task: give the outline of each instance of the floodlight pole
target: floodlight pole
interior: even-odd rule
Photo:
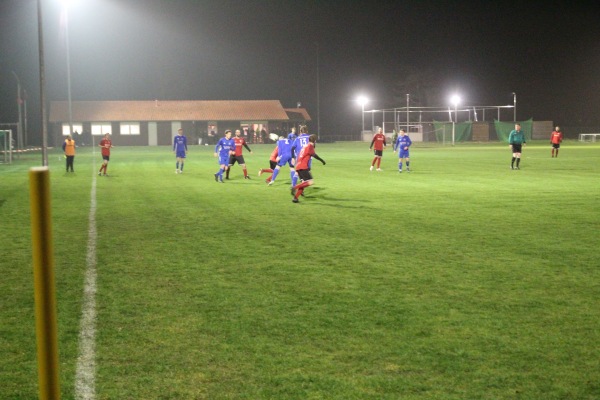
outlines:
[[[39,60],[40,82],[40,93],[41,115],[42,119],[41,123],[42,133],[42,166],[48,166],[48,151],[47,146],[48,142],[47,133],[47,117],[45,89],[45,73],[43,32],[42,21],[42,6],[41,4],[42,0],[37,0],[38,10],[38,34]]]
[[[513,106],[514,104],[513,111],[513,121],[516,122],[516,105],[517,101],[516,98],[516,94],[517,93],[513,92]]]
[[[406,113],[407,115],[406,130],[407,135],[409,131],[409,110],[410,98],[410,94],[408,94],[406,95],[407,101],[407,109]]]
[[[23,94],[24,94],[23,98],[24,118],[24,123],[23,127],[24,133],[24,146],[27,147],[28,143],[28,133],[27,112],[27,92],[24,88],[23,90]]]
[[[320,90],[319,57],[319,44],[320,43],[316,42],[316,58],[317,66],[316,64],[317,70],[317,123],[317,134],[319,140],[320,138]]]
[[[372,117],[371,132],[375,131],[374,130],[374,112],[372,109],[371,113]]]
[[[23,125],[22,124],[23,119],[22,115],[22,89],[20,80],[17,74],[13,71],[11,71],[17,82],[17,93],[18,115],[17,138],[17,146],[20,151],[23,147],[22,138]]]
[[[455,102],[455,115],[453,120],[452,129],[452,144],[454,147],[455,141],[455,128],[457,116],[457,105]]]
[[[69,20],[68,5],[64,5],[65,19],[65,30],[66,52],[67,74],[68,105],[69,129],[69,133],[72,138],[73,132],[72,107],[71,84],[70,62],[69,31]]]
[[[365,105],[363,101],[361,104],[362,108],[362,120],[361,131],[361,135],[362,137],[362,133],[364,130],[364,118],[365,120],[364,115],[365,111],[364,109]]]

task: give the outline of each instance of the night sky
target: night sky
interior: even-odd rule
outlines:
[[[355,100],[360,93],[372,99],[366,108],[389,108],[405,106],[404,95],[397,87],[409,72],[426,75],[439,94],[435,106],[448,106],[450,95],[458,91],[466,105],[511,105],[513,92],[517,92],[517,119],[551,120],[564,126],[600,126],[600,16],[592,2],[512,1],[308,1],[76,0],[69,10],[72,100],[227,100],[278,99],[284,107],[295,107],[299,101],[313,117],[312,131],[316,131],[318,118],[322,135],[360,131],[360,109]],[[28,94],[29,141],[39,143],[40,120],[37,1],[31,0],[0,0],[0,122],[17,122],[15,70]],[[46,100],[67,100],[66,47],[60,0],[42,0],[46,73]]]

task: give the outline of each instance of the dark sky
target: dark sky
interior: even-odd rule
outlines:
[[[285,107],[293,107],[300,101],[314,119],[313,132],[319,117],[322,134],[360,130],[360,108],[354,100],[360,92],[373,99],[367,108],[389,108],[406,104],[393,99],[394,84],[401,80],[406,67],[433,72],[439,93],[460,92],[464,102],[473,105],[512,105],[512,92],[518,93],[517,119],[551,120],[566,126],[600,126],[600,22],[593,2],[513,1],[296,1],[93,0],[76,0],[69,12],[72,100],[233,99],[279,99]],[[37,2],[33,0],[0,0],[0,123],[17,121],[15,70],[28,92],[28,113],[33,137],[39,132],[40,118]],[[67,100],[66,50],[60,0],[42,0],[46,74],[46,95],[48,100]]]

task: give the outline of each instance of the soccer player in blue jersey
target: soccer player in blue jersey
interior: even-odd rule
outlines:
[[[398,165],[398,172],[400,173],[402,172],[403,160],[406,162],[406,166],[407,172],[410,172],[410,167],[409,148],[412,144],[412,141],[406,133],[404,129],[401,129],[399,136],[394,144],[393,149],[395,153],[397,149],[399,156]]]
[[[178,129],[178,135],[174,136],[173,145],[173,151],[176,155],[176,169],[175,174],[183,173],[184,166],[184,162],[188,150],[187,145],[187,139],[183,132],[183,128]]]
[[[293,143],[290,139],[284,138],[280,138],[277,142],[278,155],[277,156],[277,164],[274,170],[270,182],[267,184],[271,185],[274,183],[278,175],[280,168],[286,164],[288,164],[293,172],[292,154],[292,150],[291,150]]]
[[[214,157],[218,157],[220,168],[218,172],[214,174],[215,180],[217,182],[223,183],[223,174],[229,167],[229,156],[235,154],[236,146],[234,140],[230,138],[232,134],[231,130],[225,130],[225,136],[218,141],[215,147]]]
[[[296,129],[297,128],[293,127],[292,126],[291,131],[288,135],[287,138],[291,140],[292,142],[297,138]]]
[[[292,158],[295,164],[301,151],[309,142],[310,135],[308,134],[308,130],[306,126],[301,126],[300,131],[300,135],[296,139],[292,146]],[[293,171],[292,180],[292,187],[296,186],[299,177],[295,170]],[[312,158],[309,162],[309,170],[312,162]]]

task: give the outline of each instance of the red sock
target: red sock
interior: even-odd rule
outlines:
[[[265,173],[273,173],[273,170],[271,169],[262,169],[262,172]]]
[[[247,173],[247,169],[243,169],[244,178],[245,176],[246,178],[248,174]]]
[[[303,188],[301,188],[297,190],[294,196],[295,199],[298,199],[300,195],[301,196],[303,192]]]
[[[303,190],[304,188],[309,186],[309,183],[307,182],[303,182],[301,183],[296,185],[293,189],[296,190]]]
[[[377,168],[379,169],[380,168],[381,158],[378,158],[377,161]]]
[[[266,182],[270,182],[272,179],[272,175],[270,176],[266,179]]]
[[[377,157],[375,157],[372,162],[372,166],[374,166],[377,160]]]

